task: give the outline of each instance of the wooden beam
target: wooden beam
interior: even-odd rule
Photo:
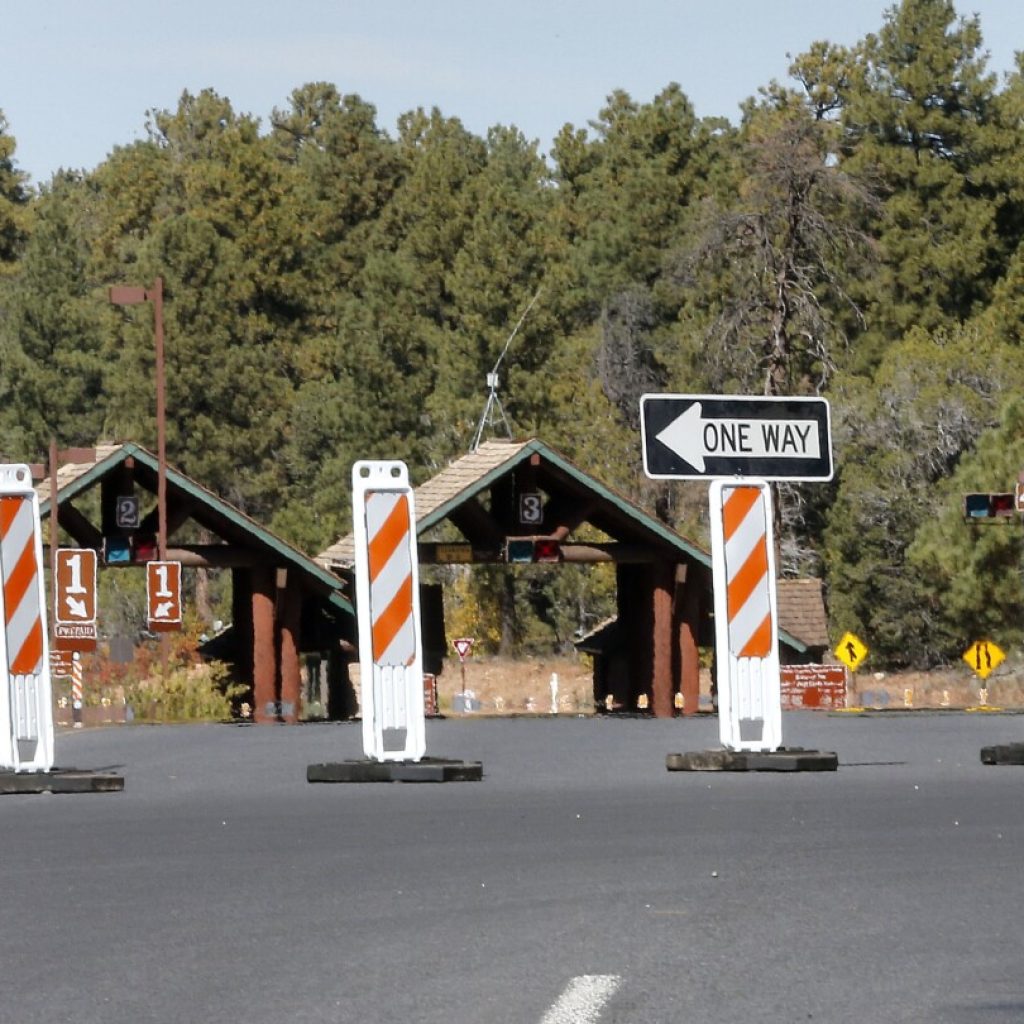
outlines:
[[[468,540],[483,548],[501,548],[505,534],[497,522],[478,500],[472,499],[464,502],[452,511],[448,518]]]
[[[258,724],[277,721],[277,665],[274,617],[274,581],[273,570],[265,567],[257,567],[249,571],[252,589],[251,611],[253,634],[253,673],[254,719]]]
[[[561,544],[562,562],[577,564],[617,563],[622,564],[649,564],[663,560],[664,555],[645,545],[597,542],[592,544]],[[498,548],[490,549],[476,546],[469,543],[420,542],[418,546],[420,564],[498,564],[504,562],[504,541]]]
[[[699,648],[701,603],[700,576],[697,572],[687,572],[687,565],[682,565],[677,568],[674,618],[678,629],[678,648],[680,663],[679,673],[684,715],[695,715],[699,709]]]
[[[652,622],[651,704],[655,717],[666,718],[674,716],[674,703],[673,652],[674,644],[673,615],[673,600],[675,584],[675,566],[670,564],[652,565],[649,571]]]
[[[205,568],[240,568],[266,565],[267,556],[256,549],[227,544],[188,544],[168,548],[167,555],[169,560],[181,562],[183,566]]]
[[[57,505],[57,522],[79,545],[101,551],[103,547],[103,535],[81,512],[66,501]]]
[[[289,573],[279,568],[278,575],[285,573],[284,583],[278,580],[278,615],[281,718],[288,723],[297,723],[301,704],[300,639],[302,596],[295,573]]]

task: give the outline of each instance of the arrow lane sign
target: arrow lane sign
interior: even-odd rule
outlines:
[[[699,477],[756,476],[763,479],[810,480],[831,480],[832,466],[828,402],[822,399],[806,398],[646,395],[640,400],[646,474],[653,478],[681,479]]]
[[[816,420],[749,419],[727,418],[702,418],[702,403],[695,403],[656,436],[657,440],[673,451],[701,473],[705,471],[705,461],[708,456],[745,456],[755,458],[777,458],[818,459],[820,455]]]

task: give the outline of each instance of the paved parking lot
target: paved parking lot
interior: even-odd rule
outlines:
[[[482,783],[309,785],[306,765],[361,756],[358,725],[122,727],[59,733],[56,758],[62,767],[115,768],[125,776],[124,793],[0,797],[0,861],[4,875],[0,936],[0,1024],[395,1022],[426,1024],[605,1022],[685,1024],[795,1021],[996,1024],[1024,1018],[1021,911],[1024,768],[982,766],[981,746],[1024,740],[1024,717],[916,712],[861,717],[802,712],[784,715],[784,743],[838,752],[838,772],[794,775],[667,773],[666,754],[717,745],[717,721],[554,718],[428,722],[428,755],[483,761]]]

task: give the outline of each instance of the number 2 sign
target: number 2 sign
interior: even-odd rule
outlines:
[[[181,585],[181,562],[172,561],[152,561],[147,563],[147,583],[148,623],[150,631],[170,631],[180,629],[182,618]]]

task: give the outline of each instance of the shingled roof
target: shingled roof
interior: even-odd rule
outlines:
[[[828,625],[821,579],[779,579],[776,584],[780,628],[800,640],[809,648],[827,648],[829,644]]]
[[[192,519],[224,540],[244,544],[264,552],[268,563],[294,567],[310,585],[346,614],[355,614],[351,603],[342,593],[344,582],[324,567],[221,498],[175,468],[167,466],[166,475],[169,496],[178,493],[190,500]],[[62,505],[95,486],[104,475],[130,459],[136,481],[155,494],[158,474],[158,458],[152,452],[133,442],[74,451],[72,458],[57,469],[57,502]],[[50,512],[51,484],[48,476],[35,483],[41,515],[46,517]]]
[[[641,508],[582,471],[563,456],[537,439],[520,441],[488,440],[477,449],[457,459],[435,476],[413,490],[418,537],[440,523],[461,503],[490,488],[495,481],[535,454],[542,459],[546,467],[576,489],[602,499],[605,521],[598,523],[601,514],[591,517],[592,522],[611,533],[618,527],[657,541],[710,568],[710,555],[665,526]],[[354,535],[348,534],[319,554],[316,559],[322,566],[336,571],[351,569],[355,561]]]

